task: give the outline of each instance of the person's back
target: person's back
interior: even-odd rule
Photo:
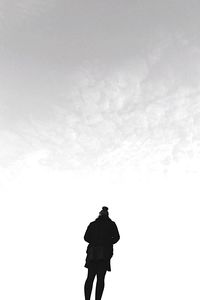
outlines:
[[[88,270],[88,276],[85,285],[85,299],[89,300],[91,294],[92,286],[95,275],[97,275],[96,300],[100,300],[103,292],[104,284],[104,278],[107,271],[111,271],[110,260],[113,254],[113,246],[120,238],[117,226],[109,217],[108,211],[108,207],[103,207],[100,213],[98,218],[94,221],[90,223],[85,233],[84,238],[89,244],[87,248],[87,254],[85,266]]]
[[[84,239],[89,243],[96,245],[112,245],[116,243],[119,239],[119,233],[116,224],[107,216],[99,216],[96,220],[90,223],[85,234]]]

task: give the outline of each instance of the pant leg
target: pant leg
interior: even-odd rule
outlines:
[[[93,284],[96,273],[96,269],[95,271],[94,268],[90,268],[90,266],[88,269],[88,273],[87,278],[85,282],[84,289],[85,296],[85,300],[90,300]]]
[[[101,300],[105,284],[104,282],[107,269],[106,271],[106,269],[105,264],[101,264],[98,266],[97,275],[97,280],[96,287],[95,300]]]

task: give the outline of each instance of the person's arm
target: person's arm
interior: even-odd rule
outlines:
[[[89,223],[89,226],[88,226],[84,236],[84,240],[89,243],[91,242],[91,226]]]
[[[113,222],[113,226],[112,239],[112,244],[114,244],[118,242],[120,238],[119,232],[116,224],[114,223],[116,222]]]

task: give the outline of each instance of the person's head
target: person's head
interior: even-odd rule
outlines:
[[[108,207],[104,206],[103,206],[101,211],[99,213],[99,217],[107,216],[108,218],[109,214],[108,211]]]

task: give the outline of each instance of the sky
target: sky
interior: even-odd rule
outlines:
[[[199,251],[198,234],[198,200],[199,196],[198,181],[200,165],[200,63],[199,2],[174,0],[107,1],[19,0],[0,0],[0,185],[1,207],[1,238],[5,244],[2,277],[4,281],[3,299],[12,299],[15,294],[21,299],[63,299],[73,292],[75,283],[67,291],[66,286],[67,278],[76,278],[79,273],[77,296],[83,297],[82,288],[85,276],[84,268],[80,272],[85,256],[85,244],[82,237],[89,222],[94,219],[103,205],[108,205],[121,230],[122,240],[116,247],[116,255],[113,259],[113,271],[110,276],[105,300],[112,296],[111,284],[115,286],[124,272],[128,274],[127,263],[133,267],[134,290],[131,286],[131,278],[127,279],[115,293],[120,296],[126,294],[135,299],[175,299],[199,299],[198,282]],[[68,261],[70,255],[74,260],[74,249],[69,248],[67,235],[78,250],[75,266]],[[125,253],[129,253],[129,260],[124,260]],[[11,284],[14,288],[5,294]],[[22,288],[25,279],[27,288]],[[156,287],[158,281],[161,288]]]
[[[160,163],[161,170],[167,168],[172,164],[181,162],[199,160],[198,150],[199,106],[199,60],[198,1],[183,2],[177,1],[125,1],[109,1],[105,2],[89,1],[82,3],[78,1],[53,1],[1,1],[1,69],[0,73],[1,81],[1,147],[0,162],[3,170],[34,153],[46,152],[45,157],[47,165],[71,168],[80,168],[93,165],[100,165],[114,154],[111,164],[128,162],[128,164],[139,164],[145,159],[145,165]],[[124,158],[119,159],[118,151]],[[193,166],[188,168],[195,170]]]

